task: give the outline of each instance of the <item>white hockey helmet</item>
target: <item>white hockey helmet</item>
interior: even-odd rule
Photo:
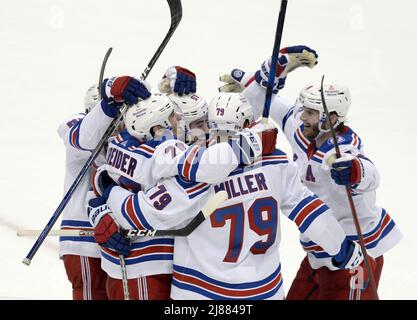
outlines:
[[[349,89],[345,86],[332,83],[330,84],[323,84],[325,102],[329,113],[335,112],[338,116],[338,121],[333,125],[335,127],[346,119],[347,113],[351,103],[351,98]],[[296,107],[304,107],[319,111],[319,118],[320,120],[319,131],[329,131],[330,129],[326,130],[321,127],[326,121],[326,117],[321,99],[321,86],[311,84],[302,89],[296,103]]]
[[[100,101],[100,97],[97,84],[95,84],[91,86],[87,91],[84,98],[85,112],[87,113],[91,111],[94,106]]]
[[[208,108],[208,119],[210,131],[211,134],[222,136],[223,135],[232,136],[239,130],[243,129],[245,122],[249,122],[250,123],[254,121],[254,117],[252,107],[247,99],[240,93],[227,93],[223,92],[216,95],[211,101]]]
[[[160,126],[168,130],[172,136],[172,125],[169,118],[176,109],[175,105],[166,95],[157,93],[152,95],[145,100],[140,101],[136,104],[130,107],[126,114],[124,122],[127,129],[130,134],[140,140],[145,141],[153,139],[153,135],[151,129],[156,126]]]
[[[172,93],[167,96],[178,106],[176,107],[181,111],[182,119],[181,119],[183,123],[182,128],[185,132],[186,142],[192,142],[192,128],[189,126],[195,121],[201,119],[207,122],[208,105],[205,99],[201,96],[195,93],[187,95],[180,96],[175,93]]]

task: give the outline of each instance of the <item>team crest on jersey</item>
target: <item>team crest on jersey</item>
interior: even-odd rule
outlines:
[[[340,144],[345,141],[345,138],[341,136],[337,136],[337,140],[338,144]],[[327,144],[332,145],[333,145],[333,139],[332,137],[327,140]]]

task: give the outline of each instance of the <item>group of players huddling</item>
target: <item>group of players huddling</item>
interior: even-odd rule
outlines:
[[[57,129],[66,146],[65,190],[70,186],[123,104],[130,106],[122,122],[74,194],[63,213],[61,229],[94,230],[94,237],[60,237],[60,254],[73,289],[73,299],[124,299],[122,271],[119,256],[124,256],[130,298],[142,300],[160,299],[372,299],[372,292],[344,186],[350,186],[375,281],[379,282],[383,264],[383,254],[399,242],[401,233],[386,210],[376,205],[376,192],[379,182],[379,174],[373,163],[364,153],[361,139],[345,122],[351,99],[348,88],[334,83],[324,84],[324,94],[330,114],[330,120],[325,116],[318,84],[311,84],[302,89],[295,104],[286,101],[277,93],[284,88],[286,75],[301,66],[314,67],[317,63],[317,52],[305,46],[293,46],[280,50],[269,117],[277,123],[292,147],[293,160],[275,146],[278,131],[271,122],[266,124],[259,121],[263,109],[271,59],[266,60],[256,72],[250,74],[236,69],[220,78],[225,83],[209,103],[196,92],[196,76],[189,70],[178,66],[169,68],[158,85],[159,93],[152,93],[148,83],[129,76],[122,76],[105,79],[100,94],[95,84],[88,90],[85,99],[86,112],[70,117]],[[296,224],[300,233],[300,244],[307,253],[287,294],[284,293],[279,246],[281,237],[279,211]],[[126,237],[126,229],[161,230],[178,229],[186,225],[219,190],[227,191],[228,199],[188,237]],[[342,155],[337,160],[329,126],[335,128]]]

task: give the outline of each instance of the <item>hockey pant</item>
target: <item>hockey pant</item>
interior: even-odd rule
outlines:
[[[101,259],[84,256],[72,255],[64,255],[63,258],[64,264],[69,281],[72,283],[73,296],[73,300],[108,300],[106,292],[106,283],[107,275],[101,268]]]
[[[160,275],[145,276],[128,280],[129,291],[131,300],[170,300],[170,294],[172,278],[172,274],[158,274]],[[107,293],[110,300],[124,300],[123,285],[122,280],[108,277],[107,282]]]
[[[311,267],[306,256],[302,262],[286,298],[288,300],[367,300],[373,298],[371,287],[369,281],[366,281],[368,272],[364,272],[365,266],[358,271],[341,270],[331,271],[326,267],[322,267],[316,270]],[[374,273],[376,284],[378,286],[383,266],[383,255],[372,261],[371,266]]]

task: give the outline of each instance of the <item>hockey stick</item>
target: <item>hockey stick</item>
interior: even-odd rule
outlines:
[[[29,266],[34,256],[64,209],[69,201],[72,195],[92,164],[99,154],[101,150],[119,123],[127,109],[125,105],[118,117],[113,120],[103,136],[81,170],[75,179],[73,183],[65,195],[40,235],[22,262]],[[142,79],[145,80],[150,71],[175,31],[182,18],[182,8],[180,0],[167,0],[170,9],[171,17],[171,24],[167,34],[148,64],[141,76]]]
[[[180,229],[174,230],[145,230],[132,229],[127,231],[126,236],[131,237],[138,236],[142,236],[144,230],[148,237],[151,233],[151,236],[182,236],[184,237],[189,235],[207,218],[228,198],[227,192],[223,190],[218,192],[211,197],[195,217],[184,227]]]
[[[73,237],[93,237],[94,235],[94,231],[90,230],[72,229],[64,229],[60,230],[50,230],[48,234],[46,235],[49,237],[53,236],[66,237],[64,236]],[[42,232],[44,230],[36,229],[21,229],[19,230],[18,230],[16,235],[19,237],[32,237],[39,236]]]
[[[268,120],[271,102],[273,91],[273,86],[275,79],[276,69],[278,61],[278,57],[279,53],[285,18],[287,4],[288,0],[281,0],[281,5],[277,25],[274,44],[268,81],[263,112],[262,119],[262,124],[267,124]]]
[[[98,86],[99,97],[101,101],[101,93],[103,78],[105,69],[107,62],[108,59],[112,51],[112,47],[109,47],[109,48],[106,53],[103,60],[100,71]]]
[[[123,255],[121,254],[119,254],[119,259],[121,268],[122,276],[122,281],[124,297],[125,300],[130,300],[130,295],[128,282],[126,266],[125,260]]]
[[[369,258],[367,252],[364,240],[356,210],[353,200],[351,189],[350,185],[346,185],[345,188],[354,222],[360,245],[364,258],[365,265],[369,275],[372,292],[375,300],[378,300],[378,296],[376,283],[374,274],[369,262]],[[329,122],[331,133],[335,148],[336,154],[336,158],[340,158],[341,154],[337,139],[335,130],[333,126],[330,121],[330,115],[325,101],[323,85],[324,79],[324,74],[321,80],[321,98],[323,106],[324,111]]]
[[[212,196],[207,202],[196,216],[183,228],[175,230],[150,230],[136,229],[122,230],[123,235],[128,238],[148,236],[146,237],[173,236],[188,236],[226,200],[228,196],[226,191],[220,191]],[[90,237],[94,236],[94,231],[90,230],[70,229],[65,229],[63,230],[51,230],[48,236],[61,236]],[[18,229],[17,236],[38,236],[43,230],[32,230],[24,229],[19,231]]]

